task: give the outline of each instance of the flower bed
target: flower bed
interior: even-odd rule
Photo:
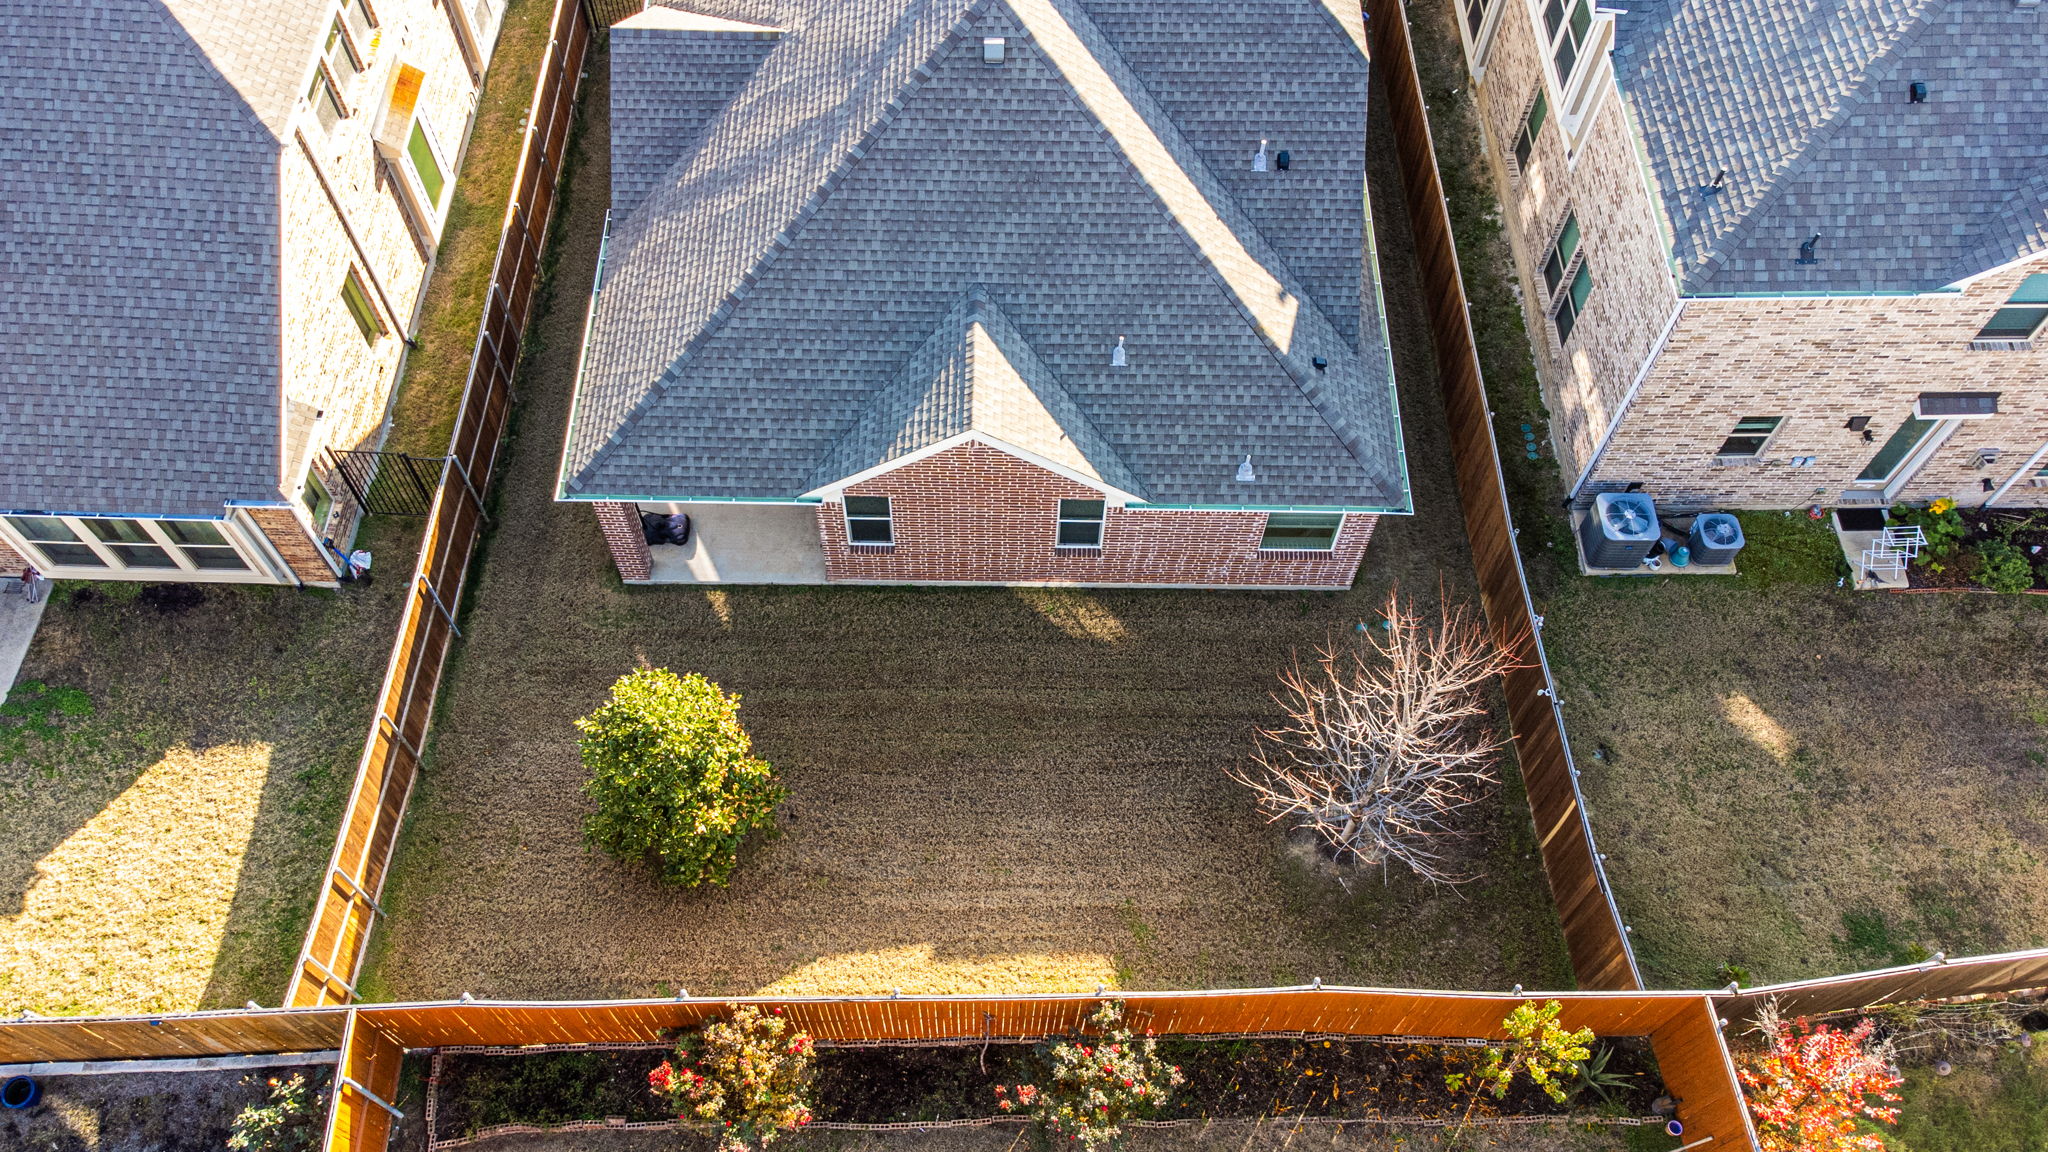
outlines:
[[[1471,1091],[1451,1092],[1444,1077],[1479,1068],[1485,1048],[1454,1044],[1340,1039],[1248,1038],[1208,1040],[1161,1039],[1158,1054],[1179,1067],[1184,1081],[1154,1119],[1190,1121],[1284,1116],[1328,1119],[1458,1121],[1472,1101]],[[648,1089],[648,1074],[671,1057],[667,1048],[537,1053],[457,1052],[443,1055],[436,1087],[436,1140],[451,1140],[508,1124],[548,1126],[616,1118],[628,1123],[673,1123],[676,1114]],[[1046,1048],[1038,1045],[999,1042],[983,1045],[820,1047],[817,1057],[812,1126],[972,1123],[1002,1118],[996,1086],[1046,1082]],[[1505,1100],[1480,1095],[1475,1116],[1645,1116],[1663,1088],[1646,1043],[1624,1040],[1606,1042],[1613,1050],[1606,1069],[1623,1082],[1605,1098],[1586,1090],[1561,1106],[1526,1081],[1511,1088]]]
[[[1959,509],[1953,501],[1943,499],[1924,508],[1894,507],[1887,517],[1889,525],[1921,527],[1929,544],[1909,568],[1910,587],[1929,589],[1984,589],[2001,592],[2048,591],[2048,510]]]

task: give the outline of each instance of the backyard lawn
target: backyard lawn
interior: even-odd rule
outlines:
[[[374,517],[357,539],[377,555],[377,583],[333,593],[225,585],[62,584],[56,590],[19,677],[50,690],[17,689],[0,715],[0,1013],[150,1012],[280,1001],[339,822],[390,647],[420,521]],[[514,0],[507,15],[425,309],[419,348],[409,358],[390,447],[443,452],[477,327],[476,285],[487,277],[552,3]]]
[[[1830,531],[1800,514],[1749,515],[1740,577],[1581,578],[1557,508],[1566,483],[1552,457],[1508,453],[1503,465],[1590,814],[1645,976],[1654,986],[1687,987],[1794,979],[1905,962],[1942,950],[1951,955],[2048,944],[2048,596],[1856,593],[1835,587],[1840,552]],[[1544,418],[1518,299],[1448,0],[1419,0],[1410,11],[1488,384],[1504,444],[1521,440],[1520,424],[1544,441]]]
[[[424,773],[410,808],[365,991],[374,998],[631,996],[663,993],[997,991],[1344,982],[1453,987],[1561,986],[1570,980],[1519,797],[1505,794],[1475,813],[1470,862],[1488,875],[1459,894],[1355,876],[1348,890],[1261,820],[1222,770],[1247,756],[1252,726],[1275,719],[1268,695],[1289,654],[1372,616],[1389,581],[1432,597],[1440,581],[1471,583],[1406,263],[1398,203],[1382,198],[1377,215],[1401,332],[1405,408],[1422,514],[1383,522],[1359,587],[1347,593],[1257,594],[966,589],[626,588],[616,579],[588,509],[552,503],[554,474],[606,193],[603,58],[594,55],[548,308],[525,382],[502,493]],[[791,791],[780,837],[753,850],[726,891],[676,891],[585,849],[578,832],[586,807],[572,721],[598,703],[615,677],[642,663],[704,673],[745,698],[742,718]]]

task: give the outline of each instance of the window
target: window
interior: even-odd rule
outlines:
[[[164,534],[176,545],[195,569],[218,571],[246,571],[247,567],[234,548],[213,523],[205,521],[165,520],[158,523]]]
[[[1106,504],[1104,500],[1062,499],[1058,504],[1056,543],[1058,547],[1099,548],[1102,543]]]
[[[1976,341],[2023,342],[2032,340],[2048,317],[2048,274],[2034,274],[2025,278],[2003,308],[1998,309],[1975,337]]]
[[[324,68],[317,68],[306,98],[324,132],[331,130],[344,115],[339,99]]]
[[[1476,52],[1480,33],[1491,5],[1491,0],[1463,0],[1469,36]]]
[[[361,331],[367,343],[374,346],[383,332],[383,325],[378,318],[356,269],[352,267],[348,270],[341,288],[342,300]]]
[[[47,567],[60,568],[159,570],[170,572],[250,572],[250,567],[217,520],[148,520],[116,517],[8,516],[5,520]]]
[[[1754,458],[1761,454],[1766,444],[1782,422],[1782,416],[1742,417],[1715,454],[1719,458]]]
[[[332,499],[329,491],[317,474],[309,471],[301,497],[304,504],[308,511],[310,520],[316,532],[325,531],[326,522],[332,507]]]
[[[1343,513],[1269,513],[1260,545],[1260,550],[1286,550],[1329,551],[1333,549],[1335,540],[1344,520]]]
[[[361,0],[346,0],[342,9],[342,15],[347,24],[348,30],[355,40],[357,47],[367,51],[371,41],[373,21]]]
[[[1940,421],[1909,417],[1886,442],[1855,480],[1862,484],[1881,484],[1891,479],[1901,466],[1939,425]]]
[[[1588,265],[1581,260],[1572,278],[1568,288],[1559,301],[1554,320],[1560,345],[1566,342],[1583,312],[1593,284]]]
[[[1544,13],[1546,29],[1551,39],[1553,60],[1560,85],[1568,88],[1577,62],[1586,44],[1592,25],[1591,0],[1548,0]]]
[[[439,212],[446,181],[436,148],[428,136],[423,119],[415,119],[406,148],[406,154],[420,187],[426,196],[429,209]]]
[[[1569,212],[1566,217],[1551,252],[1546,259],[1543,270],[1547,296],[1554,296],[1560,284],[1564,282],[1580,246],[1581,236],[1574,212]]]
[[[8,516],[7,521],[43,558],[48,566],[104,567],[108,566],[92,548],[85,544],[65,520],[55,517],[31,516]]]
[[[1547,117],[1547,95],[1540,84],[1525,117],[1523,127],[1515,142],[1514,151],[1517,175],[1525,169],[1532,154],[1540,131]]]
[[[344,30],[342,19],[337,16],[330,25],[323,51],[323,62],[331,76],[346,90],[349,84],[365,70],[365,65],[350,37]]]
[[[844,507],[848,541],[853,544],[872,544],[887,545],[893,543],[890,497],[846,496]]]

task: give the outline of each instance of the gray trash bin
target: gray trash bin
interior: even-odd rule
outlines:
[[[1732,564],[1745,542],[1740,524],[1736,517],[1722,513],[1707,513],[1696,517],[1689,534],[1689,544],[1694,564],[1725,565]]]
[[[1661,531],[1652,497],[1639,493],[1604,493],[1597,496],[1581,528],[1581,536],[1587,563],[1591,568],[1626,569],[1637,567],[1661,537]]]

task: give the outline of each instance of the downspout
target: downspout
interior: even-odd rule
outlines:
[[[1681,297],[1663,328],[1656,342],[1648,354],[1601,437],[1593,453],[1572,486],[1568,500],[1576,501],[1581,491],[1607,450],[1621,423],[1668,343],[1685,309],[1685,298]]]
[[[2007,494],[2021,478],[2040,467],[2044,459],[2048,459],[2048,442],[2041,447],[1992,494],[1983,501],[1980,507],[1988,508]]]

